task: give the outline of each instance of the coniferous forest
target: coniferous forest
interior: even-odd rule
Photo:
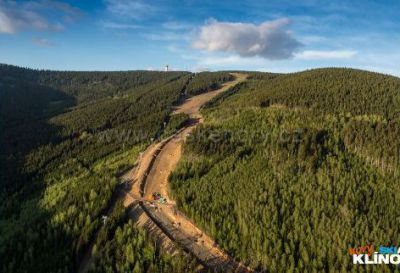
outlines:
[[[133,166],[139,153],[150,143],[177,130],[187,118],[183,115],[170,117],[173,106],[185,98],[188,84],[195,85],[190,89],[196,94],[216,87],[218,82],[230,78],[219,75],[215,78],[210,74],[209,88],[204,77],[199,78],[187,72],[157,72],[139,71],[117,72],[62,72],[33,70],[6,65],[0,65],[1,157],[1,211],[0,254],[2,258],[1,272],[75,272],[85,250],[96,237],[95,250],[102,258],[100,263],[96,263],[96,271],[113,272],[171,272],[171,266],[186,273],[192,266],[192,259],[170,257],[154,247],[147,235],[124,217],[121,207],[113,204],[118,187],[118,174]],[[102,217],[115,205],[115,216],[109,224],[103,225]],[[112,249],[117,247],[127,257],[121,260]]]
[[[204,121],[185,142],[182,160],[169,178],[170,192],[177,202],[178,207],[232,256],[260,272],[397,272],[396,266],[354,267],[348,252],[348,247],[387,244],[397,245],[400,240],[399,210],[395,208],[400,201],[399,185],[400,181],[400,78],[352,69],[329,68],[286,74],[247,72],[248,80],[219,95],[202,109]],[[119,188],[118,175],[133,166],[140,153],[151,143],[172,134],[187,122],[188,115],[171,115],[174,106],[191,96],[216,89],[224,82],[234,78],[227,72],[204,72],[200,73],[139,71],[101,72],[72,72],[35,70],[0,64],[0,124],[1,128],[0,175],[1,180],[0,237],[1,272],[75,272],[86,251],[91,244],[94,265],[89,272],[195,272],[198,264],[187,254],[170,255],[157,245],[156,240],[131,221],[117,196]],[[106,223],[101,219],[108,214]]]
[[[170,188],[180,208],[209,234],[226,250],[233,256],[262,272],[388,272],[399,271],[397,266],[376,266],[372,267],[354,266],[348,252],[349,247],[368,245],[397,245],[400,239],[399,212],[396,208],[400,200],[399,186],[400,180],[399,164],[400,150],[399,132],[400,104],[400,78],[368,72],[348,69],[320,69],[284,75],[263,73],[251,73],[248,81],[222,95],[207,105],[203,112],[206,122],[197,128],[184,147],[184,159],[170,176]]]

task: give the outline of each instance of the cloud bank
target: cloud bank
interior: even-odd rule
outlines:
[[[297,54],[296,53],[296,58],[306,60],[312,60],[333,59],[350,59],[354,57],[357,53],[356,51],[352,50],[333,50],[329,51],[317,50],[307,50]]]
[[[288,19],[284,18],[272,21],[267,21],[259,25],[245,23],[219,22],[215,20],[209,21],[206,25],[202,26],[196,38],[192,44],[194,48],[209,51],[217,51],[233,53],[237,54],[242,57],[251,57],[258,56],[266,59],[275,60],[286,59],[291,58],[302,44],[294,38],[290,32],[286,30],[286,26],[291,22]]]
[[[18,2],[14,1],[4,1],[0,0],[0,33],[13,34],[23,30],[30,29],[41,31],[58,31],[63,30],[64,26],[58,21],[52,21],[46,18],[45,14],[50,12],[53,14],[62,16],[62,21],[71,21],[82,14],[79,10],[73,7],[68,4],[60,2],[47,0],[37,1]]]
[[[38,30],[47,30],[54,27],[56,26],[51,26],[44,18],[37,13],[31,10],[25,8],[21,9],[15,4],[6,4],[0,2],[0,33],[5,33],[12,34],[17,32],[22,29],[30,28]]]

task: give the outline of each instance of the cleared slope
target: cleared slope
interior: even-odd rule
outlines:
[[[223,87],[215,91],[196,96],[189,99],[175,110],[175,113],[184,113],[189,114],[193,121],[189,126],[183,129],[173,137],[166,140],[154,146],[145,151],[139,163],[139,168],[134,172],[139,176],[132,177],[132,181],[136,181],[125,201],[125,205],[129,206],[140,193],[140,183],[145,183],[144,192],[142,196],[146,196],[150,195],[154,192],[159,192],[166,196],[168,201],[167,205],[159,205],[156,211],[145,203],[145,211],[150,214],[175,241],[195,256],[207,266],[226,270],[248,271],[246,267],[236,263],[219,248],[210,237],[205,234],[199,229],[187,218],[178,212],[173,201],[168,194],[168,175],[175,167],[180,158],[182,142],[201,120],[201,117],[198,112],[201,106],[209,100],[245,79],[245,75],[236,74],[236,80],[223,85]],[[151,157],[157,156],[153,163]]]

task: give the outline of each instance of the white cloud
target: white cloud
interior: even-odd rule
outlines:
[[[217,51],[233,53],[237,54],[243,57],[250,57],[259,56],[270,60],[287,59],[293,57],[294,53],[301,45],[292,35],[292,34],[284,28],[290,23],[288,19],[284,18],[272,21],[267,21],[259,25],[243,23],[220,22],[212,20],[202,27],[197,37],[193,43],[194,48],[210,51]]]
[[[234,55],[214,53],[210,53],[188,52],[180,51],[181,55],[180,55],[183,59],[196,62],[197,67],[228,67],[253,66],[257,65],[258,66],[262,66],[272,62],[264,58],[255,56],[256,57],[242,57],[238,55]]]
[[[17,27],[15,23],[14,24],[12,20],[1,8],[0,6],[0,33],[6,33],[11,34],[16,32],[17,31]]]
[[[51,1],[45,0],[33,2],[33,1],[24,2],[8,1],[0,1],[0,33],[13,34],[19,31],[30,29],[41,31],[59,31],[64,29],[64,27],[60,22],[56,21],[52,22],[46,18],[44,14],[51,12],[54,14],[60,14],[65,16],[61,19],[65,21],[74,19],[81,14],[80,10],[73,7],[68,4],[55,1]]]
[[[30,28],[43,31],[44,30],[48,30],[52,27],[45,19],[35,12],[25,9],[20,9],[14,4],[7,6],[0,6],[0,32],[3,33],[13,34],[20,30]]]
[[[206,66],[224,66],[231,65],[235,66],[240,65],[261,65],[265,63],[266,61],[265,59],[258,57],[250,57],[252,58],[245,57],[241,57],[237,55],[230,55],[232,56],[220,57],[206,57],[199,60],[199,64]]]
[[[194,26],[186,23],[174,21],[169,21],[162,23],[161,28],[153,32],[144,34],[144,37],[150,40],[159,41],[183,41],[187,42],[192,40],[194,33],[193,34]]]
[[[155,13],[156,9],[154,6],[148,5],[145,1],[137,0],[104,0],[107,6],[107,10],[113,15],[122,19],[139,19],[146,15]]]
[[[307,60],[313,60],[334,59],[350,59],[354,57],[357,53],[356,51],[352,50],[333,50],[329,51],[319,50],[307,50],[300,53],[296,54],[296,58],[298,59]]]
[[[183,33],[169,32],[164,32],[160,33],[151,33],[143,35],[147,38],[147,39],[155,41],[176,41],[187,40],[189,39],[187,34]]]

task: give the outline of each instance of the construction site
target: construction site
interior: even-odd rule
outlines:
[[[193,222],[177,209],[175,202],[168,194],[168,175],[176,166],[181,156],[183,142],[195,127],[203,121],[199,112],[202,105],[224,91],[244,80],[247,76],[240,74],[235,74],[236,80],[224,84],[222,88],[190,98],[181,105],[175,109],[175,113],[187,113],[194,121],[170,137],[159,142],[151,145],[143,152],[136,167],[121,177],[121,181],[127,184],[124,205],[130,209],[130,215],[139,225],[144,227],[154,236],[158,238],[162,247],[172,253],[179,248],[194,256],[203,267],[236,272],[253,272],[251,269],[236,261],[222,250],[213,239],[196,226]]]

